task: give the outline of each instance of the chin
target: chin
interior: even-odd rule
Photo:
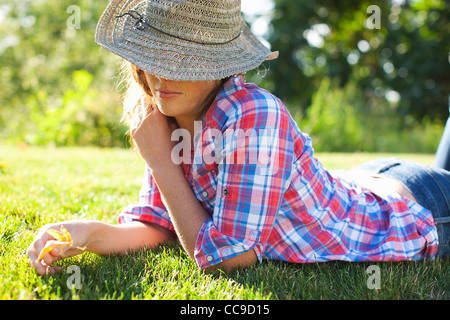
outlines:
[[[168,117],[173,117],[188,116],[188,114],[181,112],[180,108],[178,105],[174,107],[163,106],[165,107],[159,106],[158,107],[158,108],[162,114],[163,114]]]
[[[157,106],[160,112],[166,116],[169,116],[174,117],[176,112],[173,111],[176,111],[171,108],[166,106],[162,106],[158,104]]]
[[[170,112],[166,110],[160,110],[162,114],[168,117],[177,117],[182,115],[176,112]]]

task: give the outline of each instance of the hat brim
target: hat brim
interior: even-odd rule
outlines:
[[[145,16],[146,2],[141,0],[112,0],[105,10],[98,23],[95,36],[95,41],[117,55],[129,61],[141,69],[152,74],[166,79],[180,81],[202,81],[223,79],[236,74],[244,73],[257,67],[264,61],[276,58],[277,54],[272,52],[259,41],[252,33],[245,21],[241,17],[241,35],[230,43],[213,45],[204,45],[170,36],[148,27],[143,30],[134,28],[136,20],[128,15],[118,18],[116,17],[133,10]]]

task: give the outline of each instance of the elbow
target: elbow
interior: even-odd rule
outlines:
[[[255,264],[258,260],[256,254],[254,250],[249,251],[232,258],[225,260],[218,264],[203,269],[207,271],[212,271],[220,269],[226,272],[230,272],[239,269],[244,269]]]
[[[257,261],[246,263],[236,263],[229,260],[226,260],[218,265],[219,269],[220,269],[226,272],[231,272],[238,269],[245,269],[255,264],[256,262]]]

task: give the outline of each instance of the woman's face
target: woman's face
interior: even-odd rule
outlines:
[[[154,102],[162,113],[167,116],[178,117],[195,117],[202,112],[205,106],[204,104],[214,90],[221,84],[221,80],[207,81],[176,81],[160,78],[145,72],[146,79],[153,96]]]

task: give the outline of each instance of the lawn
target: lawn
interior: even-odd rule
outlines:
[[[237,270],[231,273],[220,272],[206,273],[198,269],[178,245],[161,246],[154,250],[144,250],[128,255],[102,257],[87,253],[57,263],[64,269],[59,275],[40,277],[29,267],[26,255],[26,249],[41,226],[47,223],[73,219],[97,219],[107,222],[115,222],[115,216],[123,207],[136,201],[143,173],[143,162],[131,151],[119,149],[7,147],[0,145],[0,299],[149,299],[270,300],[313,299],[450,299],[450,261],[437,260],[426,262],[378,263],[351,263],[339,262],[298,265],[274,261],[267,261],[244,270]],[[348,168],[371,158],[390,155],[360,154],[329,154],[323,153],[316,156],[330,169]],[[424,163],[433,163],[433,155],[402,155],[401,157]],[[379,289],[373,283],[372,264],[378,269]]]

